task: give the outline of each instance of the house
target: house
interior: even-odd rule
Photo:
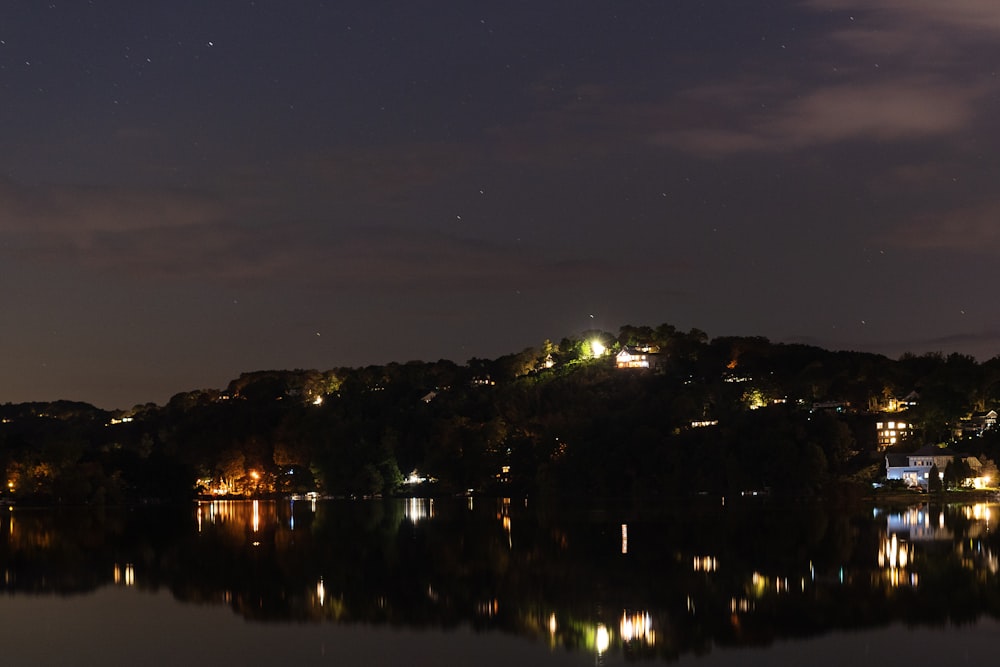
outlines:
[[[943,476],[948,465],[957,459],[964,460],[972,471],[973,477],[968,481],[977,487],[983,485],[983,478],[981,477],[982,465],[978,459],[971,455],[954,452],[950,449],[932,445],[928,445],[914,452],[906,454],[886,454],[886,480],[902,480],[909,486],[928,489],[931,470],[936,467],[939,475]]]
[[[905,396],[900,398],[888,393],[883,395],[872,397],[869,402],[869,410],[872,412],[886,412],[891,413],[904,411],[909,408],[917,405],[919,400],[919,393],[912,391]]]
[[[827,412],[846,413],[851,411],[851,404],[847,401],[837,401],[832,401],[813,402],[811,410],[813,412]]]
[[[619,369],[628,369],[632,368],[645,369],[656,369],[661,367],[663,363],[663,356],[658,352],[658,348],[650,346],[629,346],[627,345],[622,347],[616,356],[616,367]]]
[[[894,420],[876,421],[876,430],[878,449],[883,450],[896,444],[912,434],[915,426],[911,423]]]
[[[975,437],[982,436],[983,433],[996,427],[998,414],[994,409],[989,411],[975,412],[969,417],[961,420],[955,429],[955,438],[968,437]]]

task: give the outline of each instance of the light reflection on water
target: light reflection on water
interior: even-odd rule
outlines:
[[[0,514],[0,558],[4,571],[6,634],[15,647],[34,635],[28,620],[39,603],[52,615],[44,626],[63,642],[65,619],[80,614],[114,615],[124,605],[150,625],[133,642],[158,642],[163,613],[179,626],[208,608],[223,615],[212,617],[242,641],[264,627],[278,641],[311,641],[334,632],[349,639],[356,631],[389,643],[401,638],[384,629],[405,630],[411,651],[434,640],[481,659],[479,652],[510,640],[533,656],[528,664],[589,660],[606,664],[646,657],[673,661],[709,651],[705,666],[735,654],[749,657],[822,644],[845,630],[867,633],[876,644],[904,618],[915,635],[930,627],[943,634],[943,649],[955,650],[953,622],[973,634],[981,619],[1000,616],[997,546],[992,524],[996,506],[984,503],[949,506],[924,503],[901,509],[864,511],[754,505],[665,513],[613,510],[595,512],[540,510],[510,499],[413,499],[394,501],[206,501],[179,512],[23,510]],[[375,664],[341,653],[347,664]]]
[[[405,517],[414,524],[427,519],[433,518],[434,514],[434,500],[429,498],[411,498],[405,501]]]

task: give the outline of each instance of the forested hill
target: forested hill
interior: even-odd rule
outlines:
[[[698,330],[682,332],[664,324],[656,328],[624,326],[617,334],[595,331],[494,359],[401,363],[355,368],[253,372],[242,375],[223,390],[197,390],[176,395],[165,405],[143,404],[126,411],[104,411],[76,401],[0,405],[0,460],[7,474],[7,495],[23,501],[112,503],[184,497],[197,492],[254,495],[315,491],[336,495],[484,492],[644,498],[766,489],[776,494],[814,494],[863,471],[877,470],[876,414],[889,409],[916,429],[903,448],[948,441],[955,424],[972,413],[1000,406],[1000,358],[983,362],[961,355],[907,355],[895,361],[878,355],[772,343],[763,338],[729,337],[711,339]],[[960,444],[964,450],[995,460],[998,440],[991,432]],[[649,368],[619,368],[615,359],[623,349],[632,354],[632,364]]]

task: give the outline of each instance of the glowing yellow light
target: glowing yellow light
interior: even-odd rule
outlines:
[[[595,358],[603,356],[606,352],[606,347],[598,340],[595,339],[590,341],[590,343],[592,354]]]
[[[550,614],[548,625],[549,629],[551,635],[555,635],[557,631],[557,620],[554,612]]]
[[[603,624],[599,624],[596,629],[595,644],[596,649],[599,654],[603,654],[610,647],[610,635],[607,629]]]

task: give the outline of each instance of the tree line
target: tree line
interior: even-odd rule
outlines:
[[[919,397],[903,415],[917,430],[902,448],[951,440],[954,423],[973,412],[1000,406],[1000,357],[983,362],[958,354],[905,355],[900,358],[772,342],[762,337],[710,337],[696,329],[683,332],[666,323],[657,327],[624,326],[616,333],[592,330],[493,359],[421,361],[329,370],[282,370],[245,373],[222,389],[202,389],[175,394],[165,405],[146,404],[111,412],[73,401],[0,405],[0,460],[7,477],[6,497],[44,502],[115,503],[182,498],[193,494],[262,495],[316,492],[333,495],[488,493],[653,498],[700,493],[723,494],[755,490],[799,496],[822,493],[879,465],[873,415],[893,397]],[[650,369],[616,369],[613,355],[625,345],[645,350],[659,361]],[[996,460],[1000,439],[991,432],[960,444],[968,452]],[[837,405],[841,411],[816,409],[817,405]]]

